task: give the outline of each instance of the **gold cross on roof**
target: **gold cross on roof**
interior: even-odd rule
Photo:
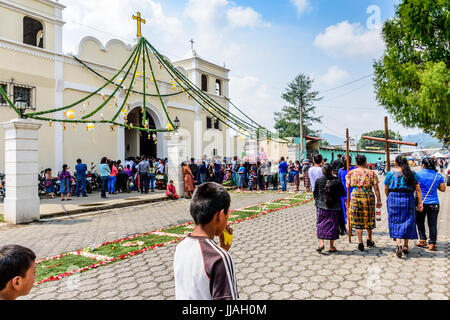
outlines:
[[[132,15],[134,16],[131,17],[135,20],[137,20],[137,25],[138,29],[137,33],[137,37],[141,37],[141,22],[145,24],[146,22],[146,20],[141,18],[141,16],[140,12],[137,12],[137,16]]]

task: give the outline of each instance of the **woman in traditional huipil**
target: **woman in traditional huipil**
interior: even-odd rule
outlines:
[[[376,228],[375,219],[375,196],[376,194],[376,207],[381,209],[382,205],[381,198],[378,184],[379,182],[378,178],[374,171],[367,169],[367,161],[365,155],[358,155],[356,158],[357,168],[349,172],[346,180],[347,188],[353,188],[350,197],[350,204],[348,212],[350,219],[351,226],[356,229],[357,236],[359,241],[358,249],[364,252],[364,246],[362,236],[364,228],[368,232],[367,246],[370,247],[376,246],[372,238],[372,229]],[[375,191],[375,195],[372,190],[372,187]]]
[[[311,183],[308,175],[308,171],[311,166],[311,162],[307,159],[303,161],[303,174],[304,184],[306,191],[306,192],[310,192]]]
[[[403,253],[408,254],[408,239],[418,239],[416,228],[416,206],[415,202],[414,191],[417,193],[418,201],[418,211],[423,211],[423,205],[422,194],[418,178],[416,173],[411,171],[405,156],[398,155],[395,161],[396,165],[386,176],[384,183],[385,185],[385,192],[387,196],[387,200],[388,220],[390,237],[396,240],[396,254],[400,259]],[[401,245],[401,239],[404,239],[404,246]]]
[[[339,239],[339,217],[341,214],[342,207],[341,206],[340,197],[345,195],[345,190],[339,178],[334,176],[332,168],[330,164],[325,164],[322,168],[323,176],[315,181],[314,196],[317,213],[317,236],[320,240],[320,244],[317,250],[320,254],[324,247],[324,240],[330,240],[330,246],[329,253],[336,252],[337,250],[334,246],[334,240]]]
[[[183,163],[182,167],[182,171],[184,176],[184,185],[187,199],[190,199],[192,194],[194,190],[194,177],[191,170],[190,169],[188,164],[187,163]]]

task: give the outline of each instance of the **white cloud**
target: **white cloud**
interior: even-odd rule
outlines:
[[[267,23],[264,23],[260,14],[250,7],[233,7],[227,10],[227,17],[230,24],[235,27],[250,27],[267,26],[271,25]]]
[[[212,31],[229,27],[234,28],[270,26],[270,24],[264,22],[260,13],[249,7],[236,6],[234,3],[226,0],[189,0],[184,12],[185,16],[191,18],[197,25],[201,29],[207,31]]]
[[[105,0],[87,1],[61,0],[62,4],[66,5],[63,15],[63,19],[67,22],[64,28],[64,51],[71,51],[74,53],[79,42],[83,37],[89,35],[97,38],[104,43],[113,38],[122,40],[131,44],[136,36],[136,21],[130,19],[136,14],[135,8],[140,8],[141,16],[146,20],[146,24],[142,26],[142,34],[147,37],[149,31],[153,37],[157,34],[160,40],[166,43],[184,39],[183,23],[176,17],[167,16],[164,12],[161,4],[152,0],[148,0],[144,2],[139,0],[117,1]]]
[[[309,3],[308,0],[290,0],[290,1],[297,9],[298,14],[300,15],[309,7]]]
[[[278,109],[283,103],[279,95],[280,94],[274,94],[274,90],[270,88],[266,83],[256,76],[236,76],[232,74],[230,76],[230,92],[232,93],[233,103],[246,113],[252,119],[269,129],[274,126],[273,115],[273,111],[278,111]],[[241,114],[232,107],[231,111],[239,116]],[[242,119],[248,121],[245,117]]]
[[[347,71],[342,69],[337,66],[333,66],[328,69],[327,73],[323,75],[319,75],[317,78],[317,83],[320,85],[332,86],[341,83],[341,82],[349,77],[349,75]]]
[[[343,54],[347,56],[376,57],[383,51],[384,45],[381,37],[380,30],[367,30],[362,27],[360,23],[351,24],[346,20],[335,25],[329,26],[325,31],[325,33],[321,33],[314,39],[314,45],[322,49],[331,55],[337,56]]]

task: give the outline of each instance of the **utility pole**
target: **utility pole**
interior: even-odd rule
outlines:
[[[389,140],[388,142],[389,138],[388,122],[388,118],[389,117],[385,116],[385,129],[386,149],[386,162],[387,172],[391,171],[390,170],[390,157]]]
[[[303,107],[303,96],[301,93],[300,96],[299,109],[300,117],[299,121],[300,131],[300,162],[303,155],[303,117],[303,111],[302,113]]]

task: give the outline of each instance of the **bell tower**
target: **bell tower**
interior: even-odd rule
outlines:
[[[51,51],[57,53],[62,53],[62,28],[64,24],[62,17],[62,12],[65,6],[56,1],[48,0],[12,0],[8,1],[0,1],[0,40],[5,40]]]

